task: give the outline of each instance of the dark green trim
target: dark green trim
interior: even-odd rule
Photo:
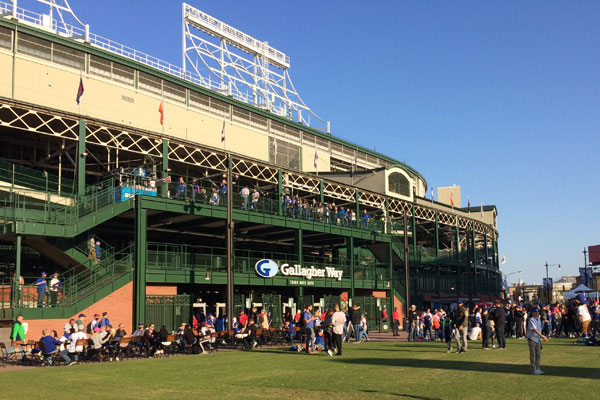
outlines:
[[[169,174],[168,175],[169,163],[169,143],[168,139],[162,139],[162,165],[161,178],[167,178]],[[161,194],[163,197],[167,197],[168,185],[165,183],[161,188]]]
[[[355,265],[354,241],[354,237],[348,237],[346,244],[346,257],[350,265],[351,269],[351,285],[350,298],[353,298],[355,294]]]

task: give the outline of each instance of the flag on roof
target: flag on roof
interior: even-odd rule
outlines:
[[[484,215],[484,212],[482,202],[480,204],[480,208],[481,216],[483,219]]]
[[[501,260],[501,264],[505,264],[506,262],[506,258],[504,255]]]
[[[470,213],[470,198],[468,195],[468,213]]]
[[[77,93],[76,100],[77,104],[80,104],[80,99],[84,92],[84,87],[82,79],[82,77],[80,77],[80,81]]]
[[[450,202],[452,207],[454,207],[454,203],[453,192],[451,192]]]
[[[158,111],[160,114],[160,124],[163,125],[164,115],[163,105],[163,101],[161,101],[159,107]]]
[[[221,142],[224,142],[226,137],[226,123],[224,119],[223,123],[221,139]]]
[[[314,162],[314,167],[317,168],[318,153],[316,148],[315,147]]]
[[[433,202],[434,198],[434,188],[432,185],[431,190],[431,199]]]

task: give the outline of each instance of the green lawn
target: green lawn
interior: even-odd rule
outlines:
[[[183,356],[170,358],[98,363],[68,367],[37,368],[7,371],[0,370],[0,399],[86,399],[93,390],[100,399],[226,398],[247,399],[265,398],[274,399],[326,398],[355,399],[377,398],[442,399],[456,398],[465,399],[569,399],[598,398],[600,377],[600,347],[575,346],[572,339],[555,340],[544,345],[542,353],[542,369],[547,373],[542,376],[530,376],[527,341],[509,340],[507,350],[481,351],[479,342],[470,342],[471,349],[465,354],[447,354],[443,343],[381,343],[345,344],[343,357],[327,357],[322,354],[312,355],[290,352],[283,348],[254,350],[250,352],[220,352],[207,355]]]

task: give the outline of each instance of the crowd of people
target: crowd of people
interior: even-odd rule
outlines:
[[[319,202],[314,198],[310,199],[292,195],[282,195],[281,209],[283,214],[288,217],[339,225],[344,226],[358,227],[369,230],[374,218],[365,208],[359,214],[354,208],[338,206],[333,202]],[[193,178],[191,183],[187,183],[185,177],[180,177],[176,187],[176,199],[215,205],[225,205],[227,200],[228,185],[225,177],[218,185],[211,181],[211,189],[203,188],[198,178]],[[259,203],[262,197],[262,193],[258,188],[245,185],[239,190],[240,209],[254,211],[259,211]],[[385,213],[383,213],[374,220],[385,222]]]
[[[497,300],[492,306],[486,304],[466,305],[459,298],[454,309],[425,309],[419,312],[413,304],[408,312],[408,341],[445,341],[448,354],[452,351],[453,339],[457,346],[457,353],[467,352],[470,341],[481,341],[482,350],[499,349],[506,349],[506,338],[527,339],[530,351],[530,357],[533,374],[539,375],[544,373],[540,370],[541,342],[553,337],[557,338],[561,337],[576,338],[583,344],[597,345],[596,336],[600,335],[600,307],[597,301],[589,301],[581,294],[566,304],[504,304]]]

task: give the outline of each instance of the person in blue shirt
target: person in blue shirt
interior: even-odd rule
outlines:
[[[220,314],[219,317],[217,317],[215,325],[216,332],[220,332],[225,330],[226,321],[226,317],[222,314]]]
[[[47,291],[47,289],[46,272],[42,272],[41,277],[36,280],[35,284],[37,291],[37,307],[43,307],[43,303],[44,303]]]
[[[302,318],[304,323],[304,332],[306,336],[306,350],[307,354],[314,353],[315,349],[314,348],[314,340],[313,342],[314,334],[314,322],[316,317],[312,315],[312,305],[308,304],[306,308]]]
[[[370,214],[368,213],[366,209],[364,209],[363,212],[361,219],[361,221],[363,229],[368,229],[369,227]]]
[[[102,330],[106,329],[107,326],[111,325],[109,320],[107,316],[107,312],[103,312],[102,315],[103,318],[100,321],[98,325]]]
[[[52,356],[58,351],[56,346],[63,343],[58,340],[49,334],[50,333],[47,329],[43,329],[42,332],[43,337],[40,339],[40,343],[42,343],[44,347],[43,348],[43,357],[45,361],[48,365],[52,365]]]
[[[99,260],[101,260],[102,256],[101,247],[100,248],[101,243],[100,241],[96,241],[95,246],[96,254],[96,258]]]
[[[341,207],[339,215],[340,215],[341,223],[342,226],[346,226],[347,224],[346,211],[344,207]]]
[[[177,199],[180,200],[185,200],[185,195],[186,185],[183,177],[180,177],[179,181],[179,185],[177,187]]]
[[[227,184],[227,180],[225,179],[223,179],[221,184],[220,185],[220,198],[221,196],[220,203],[224,205],[225,205],[227,200],[227,191],[228,189]]]

